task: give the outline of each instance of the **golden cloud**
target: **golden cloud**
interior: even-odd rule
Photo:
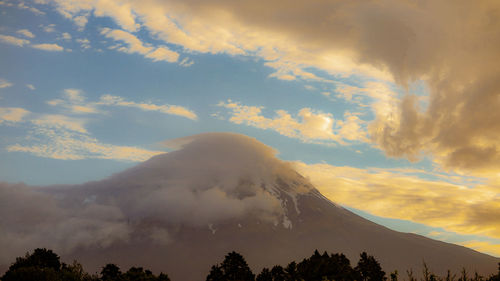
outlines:
[[[263,59],[266,65],[277,70],[272,76],[285,80],[304,79],[328,82],[327,78],[317,76],[307,70],[312,67],[333,75],[363,75],[396,82],[405,87],[414,80],[424,80],[428,86],[430,95],[428,108],[419,108],[415,98],[409,95],[398,101],[397,108],[390,116],[378,115],[371,127],[372,140],[389,155],[417,159],[421,152],[432,154],[438,163],[448,168],[495,173],[500,167],[500,110],[499,90],[500,60],[500,2],[484,0],[478,2],[462,0],[454,1],[313,1],[302,0],[286,1],[234,1],[230,0],[212,1],[186,0],[111,1],[103,0],[88,1],[44,0],[56,4],[58,11],[67,17],[75,20],[93,12],[95,16],[110,16],[123,29],[133,33],[140,27],[149,31],[153,37],[182,47],[188,52],[217,53],[258,56]]]
[[[295,166],[300,173],[308,177],[315,186],[329,199],[340,204],[363,210],[378,216],[407,220],[445,229],[462,234],[482,235],[496,238],[500,238],[500,196],[498,183],[476,184],[469,188],[472,178],[448,177],[444,174],[439,175],[448,180],[437,180],[423,179],[417,175],[426,174],[426,171],[397,169],[363,169],[351,167],[341,167],[324,164],[315,164],[309,165],[296,161]],[[457,183],[451,183],[457,180],[462,181]]]

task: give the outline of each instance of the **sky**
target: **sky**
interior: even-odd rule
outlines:
[[[0,181],[33,185],[73,184],[102,179],[171,149],[163,145],[164,141],[206,132],[232,132],[248,135],[277,150],[279,159],[289,161],[327,197],[358,214],[396,230],[416,233],[500,256],[500,83],[500,3],[496,1],[312,1],[301,0],[285,1],[113,0],[46,0],[22,1],[0,0]]]

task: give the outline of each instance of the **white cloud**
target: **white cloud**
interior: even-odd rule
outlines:
[[[24,119],[30,112],[20,108],[0,108],[0,124],[4,122],[11,125],[24,121],[29,121],[28,126],[31,126],[28,135],[23,143],[16,143],[7,147],[7,151],[14,152],[23,152],[32,154],[41,157],[65,160],[98,159],[111,159],[121,161],[129,161],[133,162],[144,161],[153,156],[165,152],[148,150],[139,147],[118,145],[103,143],[92,137],[85,127],[87,119],[69,117],[64,115],[50,114],[45,114],[37,116],[29,120]]]
[[[64,160],[101,159],[109,159],[121,161],[140,162],[147,160],[153,156],[165,152],[159,151],[153,151],[131,146],[124,146],[102,143],[97,140],[86,133],[77,131],[59,126],[55,126],[46,122],[34,122],[37,126],[31,137],[39,140],[34,144],[16,144],[8,146],[7,150],[11,152],[24,152],[33,154],[39,157],[43,157]]]
[[[217,105],[230,110],[229,114],[230,116],[229,121],[238,124],[244,124],[262,129],[271,129],[285,136],[299,139],[306,142],[325,144],[347,144],[353,141],[368,141],[364,126],[365,121],[361,120],[355,115],[347,112],[345,115],[346,120],[335,120],[332,114],[315,111],[309,108],[302,108],[295,117],[291,115],[285,110],[279,110],[275,111],[276,115],[271,118],[265,117],[262,113],[263,107],[252,106],[248,106],[229,100],[226,102],[221,102]]]
[[[197,120],[197,115],[192,111],[184,107],[176,105],[170,105],[166,104],[162,105],[158,105],[148,102],[138,102],[128,101],[121,97],[109,95],[105,95],[101,96],[100,100],[97,104],[101,105],[112,106],[116,106],[137,108],[146,111],[155,111],[167,114],[175,115],[184,117],[193,120]]]
[[[30,89],[31,90],[35,90],[36,89],[34,85],[30,84],[26,84],[26,87]]]
[[[26,37],[30,38],[34,38],[36,36],[33,33],[26,29],[21,29],[16,32],[23,35]]]
[[[47,51],[62,51],[65,49],[57,44],[51,44],[45,43],[43,44],[35,44],[31,45],[31,47],[42,50]]]
[[[22,39],[17,37],[6,35],[1,35],[0,33],[0,41],[2,41],[2,42],[14,45],[21,47],[30,43],[30,41],[25,39]]]

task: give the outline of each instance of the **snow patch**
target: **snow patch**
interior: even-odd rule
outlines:
[[[292,221],[285,215],[283,219],[283,227],[285,227],[287,229],[292,229]]]
[[[216,230],[213,226],[213,224],[208,224],[208,226],[209,230],[213,233],[211,234],[215,234],[217,230],[217,228]]]

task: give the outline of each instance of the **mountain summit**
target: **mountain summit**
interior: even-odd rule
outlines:
[[[147,161],[104,180],[69,186],[51,186],[38,188],[0,183],[0,212],[13,215],[0,220],[0,264],[5,268],[14,257],[36,247],[51,248],[62,254],[63,259],[77,258],[91,271],[106,263],[116,263],[122,267],[143,266],[168,273],[174,280],[203,280],[212,265],[221,260],[226,253],[234,250],[243,254],[254,269],[303,259],[315,250],[345,253],[354,264],[363,250],[375,256],[386,271],[396,270],[403,272],[408,269],[419,270],[424,260],[435,273],[442,274],[448,269],[457,272],[464,266],[485,275],[495,272],[499,259],[459,246],[437,241],[413,234],[396,232],[362,218],[328,200],[289,164],[276,158],[276,151],[252,138],[243,135],[227,133],[206,133],[164,143],[178,150],[153,157]]]

